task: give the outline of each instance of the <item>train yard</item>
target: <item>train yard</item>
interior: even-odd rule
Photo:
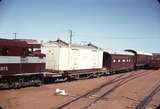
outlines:
[[[101,76],[103,77],[82,80],[52,84],[44,85],[40,87],[28,87],[19,89],[1,90],[0,93],[0,106],[4,109],[156,109],[160,104],[160,79],[159,81],[160,75],[160,70],[136,70],[138,71],[133,71],[126,73],[122,73],[114,75],[106,76]],[[66,96],[62,95],[54,94],[57,88],[64,90],[67,94]]]
[[[160,51],[157,45],[160,40],[158,22],[160,16],[159,12],[159,8],[156,0],[144,0],[137,2],[130,0],[117,2],[116,0],[104,0],[100,1],[96,0],[86,1],[87,0],[72,1],[58,0],[54,1],[50,0],[46,2],[41,1],[39,2],[30,0],[29,2],[20,2],[16,0],[12,2],[0,0],[0,13],[2,13],[2,22],[0,34],[0,109],[160,109]],[[64,31],[69,30],[69,34]]]
[[[51,41],[41,44],[37,41],[32,39],[0,39],[0,87],[0,109],[129,109],[155,109],[160,106],[160,98],[159,94],[160,88],[160,69],[160,63],[159,65],[160,54],[149,53],[131,49],[128,49],[120,51],[115,51],[103,48],[100,48],[90,43],[85,45],[67,43],[62,40]]]

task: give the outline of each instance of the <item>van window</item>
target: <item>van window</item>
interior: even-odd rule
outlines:
[[[5,56],[6,55],[8,55],[8,48],[2,48],[1,50],[1,54]]]

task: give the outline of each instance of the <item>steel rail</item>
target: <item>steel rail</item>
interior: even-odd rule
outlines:
[[[154,95],[156,95],[159,91],[160,93],[160,80],[155,86],[155,88],[149,93],[150,94],[143,98],[143,100],[134,108],[137,109],[145,109],[145,108],[149,102],[151,102],[152,99]]]
[[[143,76],[145,75],[136,76],[135,74],[135,77],[128,78],[121,80],[123,81],[118,82],[118,84],[117,84],[109,90],[108,91],[104,93],[92,102],[88,104],[88,105],[83,108],[83,109],[87,109],[92,106],[100,100],[109,95],[116,89],[122,86],[130,81]],[[130,80],[127,80],[128,79]]]
[[[92,94],[97,92],[102,89],[102,88],[107,86],[108,85],[118,82],[122,80],[125,80],[131,77],[136,76],[141,77],[137,75],[142,75],[140,74],[146,72],[144,71],[140,73],[135,72],[135,74],[131,74],[125,77],[121,77],[125,75],[126,74],[120,75],[109,81],[108,81],[105,83],[89,91],[84,94],[73,99],[57,107],[51,109],[62,109],[67,106],[74,102],[79,100],[80,99]]]

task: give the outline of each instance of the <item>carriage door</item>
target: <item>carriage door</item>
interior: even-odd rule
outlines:
[[[111,67],[111,62],[112,64],[111,60],[112,62],[111,57],[111,55],[105,52],[103,52],[103,68],[107,68],[107,69]]]
[[[78,56],[79,52],[78,54],[79,50],[77,49],[72,49],[72,55],[71,53],[72,57],[71,55],[71,60],[70,60],[72,64],[71,65],[73,70],[76,69],[78,69],[78,60],[79,56],[78,58],[79,54]]]

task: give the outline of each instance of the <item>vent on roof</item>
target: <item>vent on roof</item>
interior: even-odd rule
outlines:
[[[63,45],[70,45],[68,43],[58,38],[56,42]]]
[[[91,43],[90,43],[86,45],[97,49],[99,48],[95,45]]]

